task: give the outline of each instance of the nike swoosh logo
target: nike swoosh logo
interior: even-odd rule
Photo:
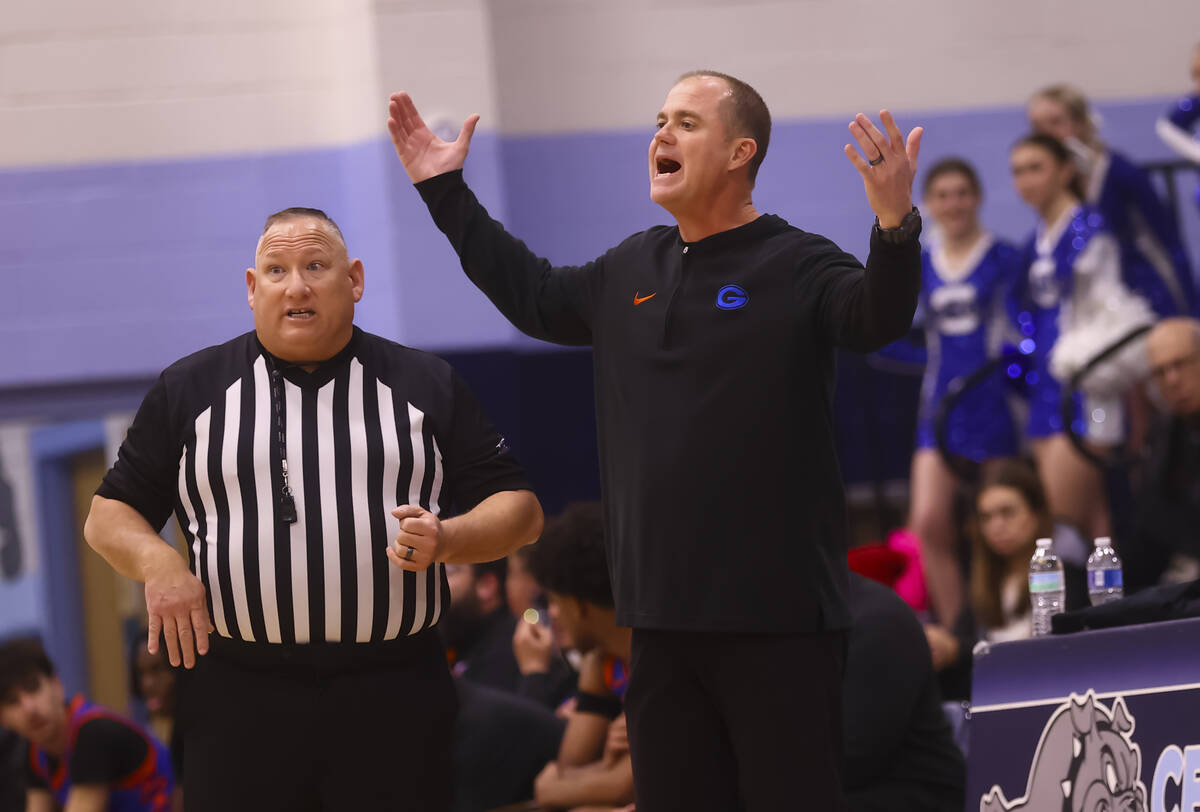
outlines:
[[[657,292],[652,293],[645,297],[641,297],[637,294],[641,292],[635,292],[635,296],[633,302],[635,306],[639,305],[648,300],[654,298],[657,294]]]

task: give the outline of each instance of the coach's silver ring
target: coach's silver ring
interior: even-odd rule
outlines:
[[[412,560],[416,551],[414,547],[405,544],[406,550],[403,556],[404,560],[408,561]]]
[[[877,158],[869,161],[869,166],[877,166],[884,162],[884,155],[881,153]]]

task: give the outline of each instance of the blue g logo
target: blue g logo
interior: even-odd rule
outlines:
[[[748,295],[744,289],[737,285],[730,284],[723,287],[718,291],[716,299],[716,305],[719,309],[726,310],[734,310],[742,308],[747,304],[749,299]]]

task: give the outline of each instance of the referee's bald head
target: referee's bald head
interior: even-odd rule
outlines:
[[[247,299],[254,316],[256,333],[263,346],[276,357],[308,368],[335,355],[345,347],[353,335],[354,305],[361,300],[364,287],[364,269],[360,259],[350,260],[340,229],[326,213],[318,209],[294,207],[274,213],[267,218],[256,249],[254,266],[246,270]]]
[[[332,235],[348,257],[348,251],[344,237],[339,226],[326,212],[317,208],[296,206],[283,209],[268,216],[264,224],[256,249],[256,258],[261,252],[263,240],[275,225],[297,219],[309,218],[315,221]]]

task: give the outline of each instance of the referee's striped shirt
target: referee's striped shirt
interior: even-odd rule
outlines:
[[[369,643],[411,636],[436,624],[450,598],[443,564],[436,564],[423,573],[402,572],[384,554],[400,528],[391,511],[399,505],[419,505],[435,514],[466,511],[495,492],[529,488],[523,473],[465,385],[443,360],[356,330],[346,349],[309,374],[269,355],[252,332],[182,359],[163,372],[141,405],[114,464],[98,490],[99,495],[128,503],[159,530],[174,511],[187,541],[190,566],[206,587],[213,626],[221,637],[252,644]],[[284,520],[284,460],[297,520]]]

